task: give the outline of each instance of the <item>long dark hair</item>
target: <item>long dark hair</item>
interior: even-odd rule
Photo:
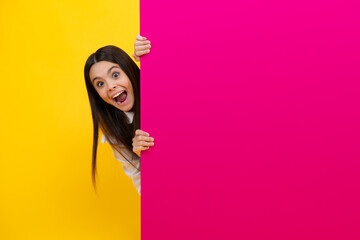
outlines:
[[[115,139],[117,143],[121,143],[132,152],[132,140],[135,134],[135,130],[140,128],[140,72],[139,68],[131,58],[121,49],[115,46],[109,45],[99,49],[94,53],[90,55],[86,62],[84,70],[85,81],[91,108],[93,123],[93,138],[92,161],[92,180],[94,188],[96,189],[96,161],[98,141],[99,127],[102,131],[107,139]],[[105,102],[99,95],[92,84],[89,74],[91,68],[95,63],[101,61],[106,61],[118,64],[123,71],[129,78],[133,88],[135,100],[133,108],[129,111],[134,111],[134,118],[132,124],[128,124],[126,116],[124,112]],[[117,150],[118,146],[115,142],[109,141],[112,147]],[[123,157],[131,163],[131,160]]]

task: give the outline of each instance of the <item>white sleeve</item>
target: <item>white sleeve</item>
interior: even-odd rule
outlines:
[[[124,145],[118,145],[120,149],[118,149],[122,152],[120,153],[116,150],[110,145],[112,151],[114,156],[117,160],[121,162],[123,168],[126,175],[132,180],[135,187],[140,195],[141,195],[141,170],[140,172],[141,164],[140,157],[139,157],[134,153],[133,152],[128,150]],[[101,143],[109,142],[106,139],[104,135],[103,135]],[[130,160],[130,162],[125,159],[125,157]]]
[[[124,170],[127,175],[132,179],[133,183],[139,194],[140,196],[141,194],[141,172],[137,169],[140,169],[140,160],[136,161],[138,162],[132,161],[132,164],[128,162],[124,163],[124,162],[121,163]],[[137,167],[134,167],[135,166]]]

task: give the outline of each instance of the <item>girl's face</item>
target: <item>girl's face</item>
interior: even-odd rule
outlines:
[[[96,63],[91,67],[89,72],[90,80],[101,98],[106,102],[125,112],[130,111],[133,107],[135,100],[133,89],[132,85],[128,77],[122,70],[118,64],[106,61],[101,61]]]

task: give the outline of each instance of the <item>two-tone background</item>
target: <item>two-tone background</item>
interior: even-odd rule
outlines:
[[[360,34],[359,2],[351,0],[312,1],[259,0],[189,1],[141,0],[141,33],[152,41],[152,52],[143,58],[141,64],[141,127],[155,138],[155,147],[142,154],[141,236],[145,240],[233,239],[258,240],[360,239],[360,163],[360,70]],[[1,134],[0,199],[0,239],[140,239],[140,197],[106,145],[99,145],[99,198],[92,191],[90,174],[91,142],[91,118],[83,77],[85,58],[96,49],[107,44],[119,45],[132,54],[134,38],[139,31],[139,3],[108,1],[58,1],[49,3],[44,1],[0,3]]]

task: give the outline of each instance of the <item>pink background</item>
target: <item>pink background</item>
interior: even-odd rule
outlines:
[[[360,87],[360,18],[358,1],[329,1],[311,0],[293,1],[227,0],[215,2],[207,1],[189,1],[141,0],[141,34],[152,40],[152,52],[141,61],[142,100],[142,129],[149,132],[155,139],[155,147],[142,154],[142,240],[208,239],[360,239],[360,99],[359,95]]]

